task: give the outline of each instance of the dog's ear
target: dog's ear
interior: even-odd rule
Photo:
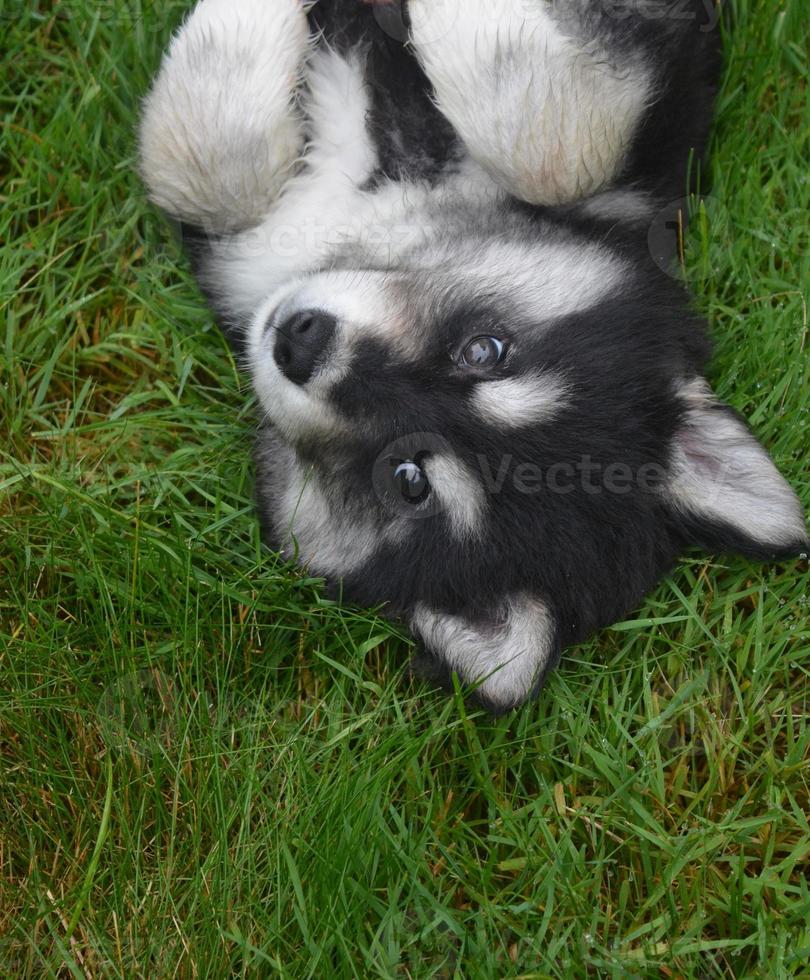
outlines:
[[[678,392],[684,414],[673,442],[670,472],[667,490],[674,511],[689,541],[711,550],[739,552],[757,558],[796,556],[808,548],[808,539],[802,507],[793,491],[777,470],[768,454],[736,412],[716,399],[705,379],[697,378],[683,385]]]
[[[447,614],[419,606],[411,618],[411,629],[423,643],[429,656],[436,659],[447,672],[455,672],[464,683],[475,687],[475,697],[493,713],[501,713],[518,706],[538,691],[546,674],[557,664],[560,654],[560,645],[554,618],[546,604],[536,599],[521,596],[505,602],[498,612],[473,618]]]

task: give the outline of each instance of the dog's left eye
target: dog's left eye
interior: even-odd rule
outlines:
[[[408,460],[399,462],[394,471],[393,476],[395,486],[405,501],[415,505],[424,501],[430,493],[430,485],[418,457],[418,461]]]
[[[494,337],[481,336],[471,339],[462,352],[461,359],[462,364],[479,370],[494,367],[502,360],[506,352],[506,346],[504,342]]]

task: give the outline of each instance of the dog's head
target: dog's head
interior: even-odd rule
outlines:
[[[434,661],[473,684],[481,700],[497,711],[518,705],[535,691],[565,645],[628,612],[656,582],[684,547],[695,544],[762,557],[797,553],[808,546],[803,516],[795,496],[738,415],[715,399],[702,375],[708,352],[703,326],[691,315],[682,288],[633,257],[549,223],[539,235],[535,219],[514,215],[503,228],[455,229],[388,267],[349,268],[336,263],[271,297],[253,321],[248,345],[254,383],[265,419],[258,444],[258,489],[263,519],[273,542],[360,604],[378,604],[407,621]]]

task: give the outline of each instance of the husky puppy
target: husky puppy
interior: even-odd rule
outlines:
[[[152,201],[181,222],[199,283],[251,376],[262,414],[255,454],[259,510],[269,543],[325,578],[353,602],[378,605],[408,623],[438,675],[456,673],[493,712],[512,708],[536,693],[564,647],[631,611],[688,546],[734,551],[760,558],[795,555],[809,546],[803,514],[793,493],[741,418],[717,400],[703,376],[710,344],[683,288],[652,261],[646,240],[650,224],[666,203],[685,194],[690,156],[700,160],[709,129],[717,65],[711,6],[704,1],[526,0],[201,0],[172,41],[144,107],[140,136],[141,170]]]

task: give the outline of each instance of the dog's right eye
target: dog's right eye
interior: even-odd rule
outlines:
[[[465,366],[480,370],[494,367],[502,360],[506,352],[506,344],[498,338],[487,336],[481,336],[473,339],[466,345],[461,356],[461,362]]]
[[[430,493],[430,484],[422,468],[418,463],[411,460],[407,460],[399,463],[396,467],[393,474],[394,484],[404,500],[415,505],[424,501]]]

